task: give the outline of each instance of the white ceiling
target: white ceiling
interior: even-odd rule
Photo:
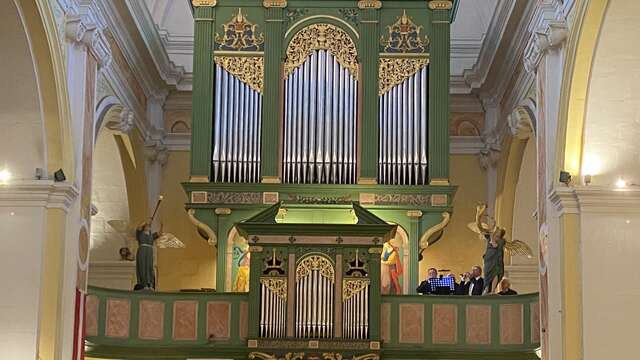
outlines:
[[[456,20],[452,26],[451,59],[451,67],[452,87],[460,87],[451,92],[464,93],[471,90],[462,80],[465,72],[482,70],[474,67],[478,62],[483,45],[490,36],[488,35],[500,4],[513,0],[461,0]],[[136,7],[147,13],[137,13],[131,8],[139,27],[145,23],[140,18],[152,19],[153,23],[152,29],[140,29],[143,34],[158,36],[161,40],[165,51],[174,66],[184,71],[185,77],[189,79],[192,71],[193,33],[193,20],[188,0],[126,0],[130,2],[144,2],[145,7]],[[501,28],[498,23],[497,29],[495,37],[499,37]],[[152,30],[157,34],[149,34]]]

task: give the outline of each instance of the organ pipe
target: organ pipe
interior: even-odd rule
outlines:
[[[291,73],[285,81],[285,105],[283,159],[283,181],[287,183],[325,183],[348,184],[356,182],[356,132],[357,110],[357,80],[335,58],[328,50],[315,50],[305,62]]]
[[[425,66],[412,76],[380,96],[379,101],[380,108],[379,119],[379,153],[378,182],[382,184],[405,185],[424,185],[428,184],[427,163],[427,155],[428,145],[427,141],[428,113],[428,68]]]
[[[212,159],[213,170],[211,180],[215,182],[260,182],[260,136],[262,95],[248,85],[231,74],[220,65],[216,64],[216,74]]]

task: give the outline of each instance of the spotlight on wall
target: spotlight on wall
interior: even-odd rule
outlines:
[[[627,187],[627,183],[624,179],[620,178],[616,181],[616,187],[621,189]]]
[[[54,174],[54,181],[57,182],[62,182],[66,180],[66,177],[62,169],[58,169]]]
[[[6,184],[11,180],[12,176],[11,172],[10,172],[6,169],[4,169],[0,171],[0,184]]]
[[[560,174],[559,180],[562,184],[563,183],[568,186],[570,183],[572,178],[570,173],[565,171],[561,171]]]

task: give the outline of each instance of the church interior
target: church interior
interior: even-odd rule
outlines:
[[[4,0],[0,6],[0,123],[7,126],[0,136],[0,227],[3,237],[0,258],[0,358],[10,360],[187,359],[336,360],[423,359],[587,360],[634,359],[640,288],[634,280],[640,246],[640,99],[640,49],[632,45],[640,34],[640,2],[626,0]]]

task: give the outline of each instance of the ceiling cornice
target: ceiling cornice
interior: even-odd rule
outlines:
[[[166,47],[167,43],[161,35],[146,5],[142,1],[136,0],[125,0],[126,4],[139,31],[156,66],[160,76],[168,85],[172,85],[181,90],[189,90],[191,83],[188,87],[183,84],[183,80],[186,79],[185,74],[185,67],[177,65],[170,59]],[[168,41],[171,37],[170,34],[164,30],[165,37]],[[193,51],[193,46],[191,46],[191,54]]]
[[[126,60],[129,65],[138,78],[147,98],[152,99],[165,97],[168,91],[165,83],[162,79],[154,63],[153,59],[145,49],[141,49],[134,37],[136,35],[140,36],[139,41],[145,43],[144,37],[139,34],[135,21],[124,3],[120,1],[104,0],[95,0],[102,11],[108,27],[112,33]]]
[[[511,17],[516,1],[506,0],[499,0],[497,6],[496,11],[489,25],[485,39],[481,48],[479,56],[477,61],[471,69],[465,70],[463,74],[464,80],[469,90],[480,88],[484,83],[488,75],[506,28],[507,23]]]

